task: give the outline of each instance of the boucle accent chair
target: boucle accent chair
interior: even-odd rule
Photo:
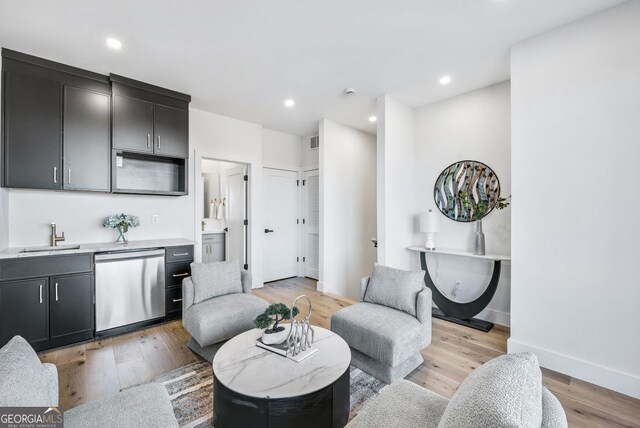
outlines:
[[[101,428],[105,427],[122,428],[136,427],[161,428],[177,428],[178,426],[168,394],[164,386],[157,383],[151,383],[128,389],[105,399],[87,403],[64,412],[64,427],[69,428]],[[15,407],[57,407],[59,400],[57,369],[55,365],[41,362],[32,347],[21,336],[14,336],[0,351],[0,407],[10,406]]]
[[[460,385],[451,400],[405,380],[400,380],[384,388],[376,399],[370,401],[347,426],[347,428],[370,428],[400,426],[404,428],[465,428],[488,427],[567,428],[567,421],[565,413],[560,403],[554,395],[542,385],[542,377],[536,355],[529,353],[519,353],[500,356],[486,363],[472,372]]]
[[[251,294],[252,284],[251,274],[241,268],[237,261],[210,263],[191,263],[192,276],[183,280],[183,327],[192,335],[187,346],[205,359],[211,362],[221,343],[239,334],[254,328],[254,319],[268,307],[268,302]]]
[[[331,319],[331,330],[342,337],[350,346],[352,354],[352,364],[367,373],[387,383],[406,376],[424,361],[420,351],[431,343],[431,292],[424,284],[424,271],[410,272],[376,265],[371,278],[367,277],[361,280],[360,298],[361,302],[342,309],[334,313]]]

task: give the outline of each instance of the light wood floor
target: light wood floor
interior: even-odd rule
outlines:
[[[198,357],[186,347],[189,336],[179,320],[120,336],[90,343],[46,352],[40,355],[42,361],[56,364],[58,368],[60,391],[60,405],[66,409],[113,394],[120,390],[143,382],[159,374],[197,361]],[[497,327],[487,334],[440,320],[434,318],[432,344],[422,351],[425,363],[409,375],[406,379],[449,398],[469,372],[488,360],[506,352],[506,342],[509,335],[508,328]],[[640,401],[570,377],[543,369],[544,384],[559,398],[566,411],[570,427],[640,427]],[[329,329],[331,314],[342,307],[352,304],[350,300],[316,291],[314,280],[295,278],[265,285],[262,289],[254,290],[254,294],[271,302],[290,302],[300,294],[308,294],[313,304],[312,323]]]

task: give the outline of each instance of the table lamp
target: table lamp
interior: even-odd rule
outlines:
[[[431,209],[429,209],[428,212],[424,212],[420,214],[420,232],[426,233],[426,241],[425,248],[428,250],[435,250],[435,235],[439,232],[440,228],[440,218],[438,214]]]

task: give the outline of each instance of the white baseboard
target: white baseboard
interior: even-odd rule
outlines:
[[[531,345],[509,338],[508,341],[508,353],[522,352],[531,352],[537,355],[541,366],[612,390],[613,390],[640,400],[640,377],[566,355]]]
[[[324,292],[325,290],[325,286],[324,282],[318,281],[317,284],[317,291]]]
[[[252,289],[263,288],[264,286],[264,284],[262,280],[255,280],[253,281],[252,282]]]

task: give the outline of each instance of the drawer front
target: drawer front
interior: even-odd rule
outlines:
[[[177,287],[165,290],[165,297],[166,313],[167,313],[183,309],[182,308],[182,287]]]
[[[214,234],[208,234],[202,235],[202,239],[203,243],[207,243],[208,244],[210,243],[223,242],[224,244],[226,235],[225,233],[216,233]]]
[[[93,254],[82,254],[80,255],[60,255],[37,257],[28,257],[11,259],[0,262],[0,280],[4,280],[28,278],[87,272],[93,271]]]
[[[181,286],[183,279],[191,275],[191,270],[190,266],[191,262],[177,262],[173,263],[167,264],[165,269],[166,275],[165,284],[167,289],[168,288],[177,286]]]
[[[193,255],[194,249],[193,245],[186,246],[167,247],[165,250],[165,259],[166,263],[169,263],[183,261],[192,261],[194,254]]]

